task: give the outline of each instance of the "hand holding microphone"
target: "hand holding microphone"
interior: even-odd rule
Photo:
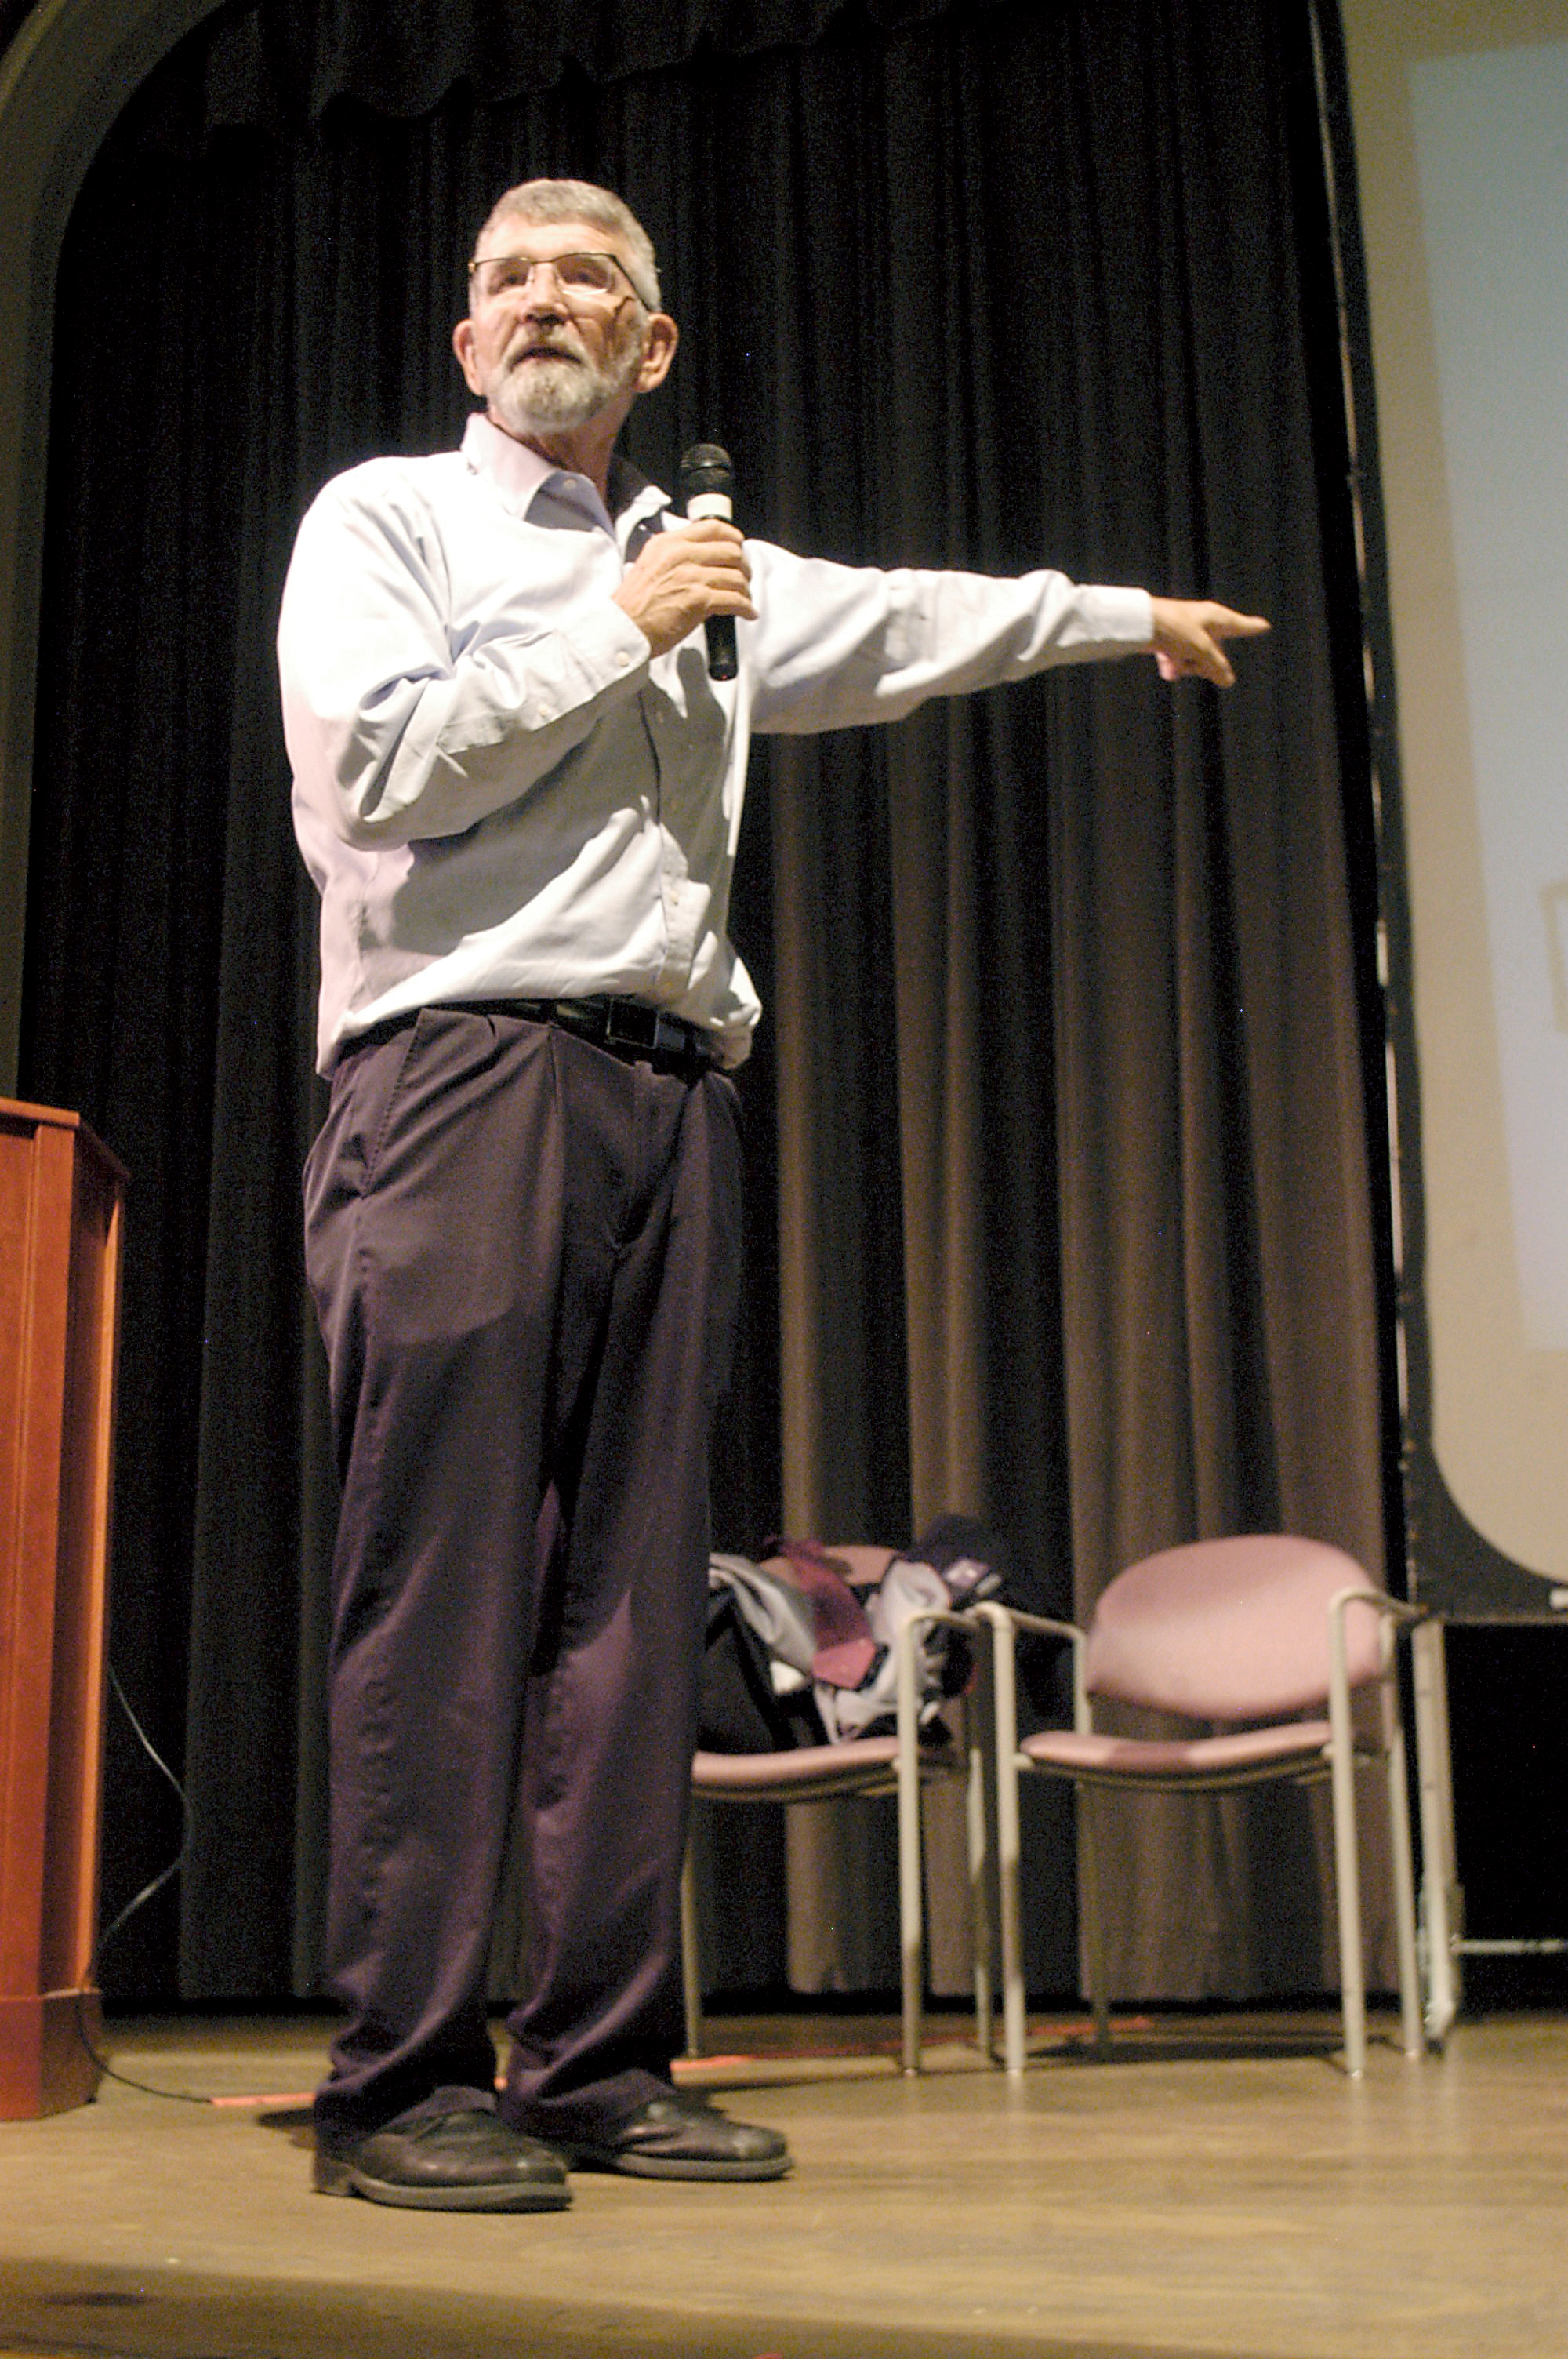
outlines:
[[[700,622],[708,627],[708,672],[719,680],[736,677],[733,618],[756,614],[749,595],[749,571],[741,534],[729,520],[700,503],[722,498],[728,509],[732,479],[727,457],[713,445],[697,445],[682,461],[679,482],[689,521],[678,529],[652,533],[613,597],[643,632],[656,657],[681,643]],[[708,460],[721,461],[728,485],[721,493],[707,479]],[[715,626],[729,630],[728,669],[721,669],[727,651],[713,645]],[[705,477],[699,483],[687,473],[692,469]]]

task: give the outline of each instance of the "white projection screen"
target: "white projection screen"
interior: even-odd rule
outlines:
[[[1411,1435],[1418,1462],[1411,1546],[1419,1594],[1481,1619],[1490,1609],[1557,1616],[1568,1609],[1568,1],[1341,0],[1366,270],[1397,701],[1398,771],[1406,853],[1409,940],[1396,945],[1395,995],[1415,1065],[1398,1076],[1409,1106],[1419,1089],[1419,1172],[1405,1171],[1404,1201],[1419,1205],[1411,1372]]]

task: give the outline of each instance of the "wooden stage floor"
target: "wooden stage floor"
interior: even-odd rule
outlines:
[[[1087,2060],[1070,2024],[1040,2026],[1037,2060],[1014,2082],[958,2044],[964,2018],[938,2017],[933,2071],[907,2082],[894,2070],[895,2025],[842,2018],[718,2019],[702,2077],[792,2138],[796,2172],[773,2187],[673,2186],[580,2175],[569,2212],[535,2217],[417,2214],[309,2194],[307,2125],[293,2099],[318,2073],[327,2027],[316,2019],[119,2025],[110,2038],[118,2069],[188,2096],[269,2098],[272,2104],[177,2104],[108,2082],[95,2105],[46,2122],[0,2125],[0,2353],[113,2354],[119,2359],[1558,2359],[1568,2351],[1568,2015],[1498,2017],[1457,2027],[1446,2056],[1412,2065],[1379,2044],[1360,2086],[1339,2071],[1330,2016],[1130,2021],[1108,2066]]]

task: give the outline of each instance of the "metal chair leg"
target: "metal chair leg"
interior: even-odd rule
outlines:
[[[685,2054],[689,2060],[701,2056],[703,2027],[702,1987],[695,1875],[692,1849],[689,1839],[682,1867],[680,1889],[680,1926],[686,2042]]]
[[[917,2074],[921,2068],[923,1995],[923,1861],[918,1750],[918,1706],[914,1649],[914,1625],[912,1622],[900,1634],[897,1662],[898,1693],[898,1814],[901,1908],[901,1955],[903,2069],[906,2075]]]
[[[1330,1755],[1346,2066],[1351,2078],[1362,2077],[1366,2060],[1366,2007],[1355,1797],[1353,1741],[1344,1617],[1346,1601],[1336,1597],[1330,1611]]]
[[[1094,1815],[1097,1801],[1092,1789],[1080,1785],[1075,1787],[1077,1810],[1081,1900],[1084,1937],[1096,2052],[1103,2060],[1110,2054],[1108,1976]]]
[[[971,1740],[968,1746],[968,1770],[967,1805],[968,1854],[976,2016],[976,2042],[980,2053],[989,2061],[993,2052],[993,1976],[990,1917],[988,1886],[989,1870],[986,1750]],[[966,1705],[966,1734],[969,1734],[970,1707]]]
[[[1022,1951],[1020,1884],[1020,1830],[1015,1644],[1011,1623],[1000,1610],[982,1605],[979,1612],[991,1623],[998,1839],[997,1874],[1003,2005],[1003,2062],[1009,2074],[1022,2074],[1026,2061],[1026,1998]]]

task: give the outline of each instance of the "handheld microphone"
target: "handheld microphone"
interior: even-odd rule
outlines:
[[[689,448],[680,461],[677,481],[678,493],[688,519],[716,517],[724,521],[732,521],[734,476],[729,453],[716,444],[699,443]],[[736,679],[738,671],[735,618],[728,614],[709,616],[705,625],[708,677],[720,681]]]

